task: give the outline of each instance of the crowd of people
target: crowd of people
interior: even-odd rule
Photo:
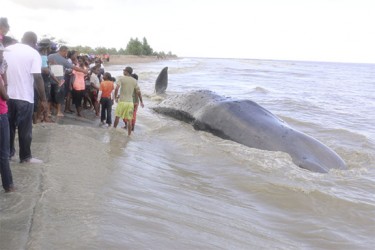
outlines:
[[[138,83],[138,77],[130,66],[123,69],[123,75],[116,79],[104,70],[103,63],[100,58],[92,58],[86,55],[82,55],[77,51],[70,50],[65,46],[55,47],[53,43],[47,39],[38,40],[35,32],[25,32],[20,43],[7,35],[10,28],[7,19],[2,17],[0,23],[0,167],[3,189],[7,192],[14,191],[13,179],[9,161],[16,154],[15,143],[16,132],[18,133],[19,155],[20,163],[42,163],[42,161],[33,157],[31,153],[32,131],[33,123],[44,122],[54,122],[54,119],[64,119],[64,113],[76,113],[77,116],[82,117],[82,108],[92,109],[102,126],[112,127],[112,106],[115,100],[118,104],[115,111],[114,129],[118,126],[120,119],[124,121],[129,137],[134,129],[138,106],[144,107],[141,93]]]

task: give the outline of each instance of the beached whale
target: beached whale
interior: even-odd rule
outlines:
[[[294,129],[285,122],[253,101],[247,100],[235,100],[217,95],[213,92],[206,90],[199,90],[168,97],[155,107],[153,108],[156,112],[161,113],[192,124],[195,129],[207,131],[225,139],[228,139],[253,148],[272,151],[280,151],[288,153],[296,165],[302,168],[317,172],[325,173],[332,169],[347,169],[346,165],[342,158],[331,149],[319,141],[301,132]]]

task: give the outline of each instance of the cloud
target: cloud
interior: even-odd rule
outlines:
[[[76,10],[85,10],[90,9],[92,5],[91,6],[90,1],[84,0],[79,1],[73,0],[63,0],[65,1],[57,0],[58,1],[44,0],[33,1],[27,0],[13,0],[12,2],[27,8],[36,9],[40,9],[61,10],[67,10],[71,11]]]

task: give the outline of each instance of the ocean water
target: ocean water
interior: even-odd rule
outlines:
[[[135,133],[129,139],[123,129],[106,129],[98,126],[98,121],[62,122],[55,124],[38,124],[34,126],[32,149],[34,156],[45,161],[40,165],[23,165],[13,160],[11,164],[17,191],[9,194],[0,191],[0,249],[225,249],[373,249],[375,240],[375,64],[360,64],[234,59],[184,58],[132,65],[138,75],[146,107],[139,109]],[[154,112],[151,108],[168,96],[198,89],[208,89],[227,97],[253,100],[297,129],[318,139],[338,153],[347,162],[348,170],[333,170],[326,174],[314,173],[294,166],[288,154],[254,149],[216,137],[209,133],[194,130],[191,125]],[[154,92],[155,79],[164,66],[169,66],[169,83],[166,96],[157,96]],[[105,68],[115,76],[122,73],[123,64]]]

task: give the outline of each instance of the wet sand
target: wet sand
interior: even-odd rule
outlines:
[[[89,109],[82,109],[81,113],[82,117],[77,116],[76,112],[72,113],[68,113],[64,112],[64,117],[62,117],[52,116],[52,118],[55,122],[56,123],[62,125],[76,125],[90,127],[96,127],[100,126],[100,113],[98,117],[95,115],[95,111],[93,109],[87,108]],[[71,107],[73,108],[71,109],[75,111],[75,107]]]

